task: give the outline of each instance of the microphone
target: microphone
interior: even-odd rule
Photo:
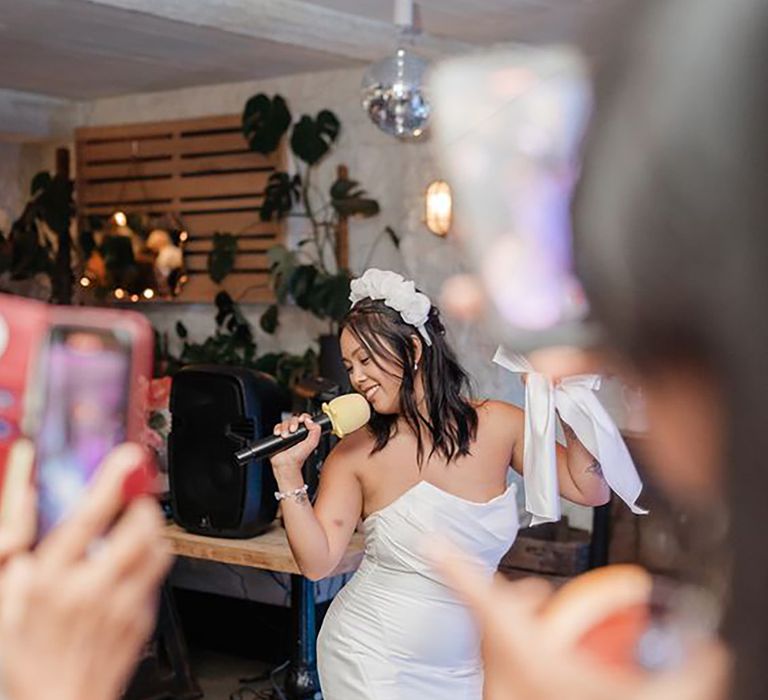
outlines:
[[[359,394],[345,394],[321,405],[322,413],[312,417],[313,421],[319,425],[323,434],[330,432],[341,438],[367,424],[370,418],[370,406],[363,396]],[[235,453],[235,460],[242,465],[251,460],[265,458],[289,448],[304,440],[309,432],[305,425],[300,425],[298,429],[287,437],[275,435],[262,439]]]

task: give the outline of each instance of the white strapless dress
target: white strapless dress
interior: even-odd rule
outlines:
[[[441,581],[424,554],[424,538],[431,533],[438,533],[483,563],[490,577],[517,534],[518,518],[514,485],[487,503],[475,503],[451,494],[423,480],[386,507],[364,519],[365,555],[359,570],[335,598],[326,615],[318,640],[318,666],[324,700],[481,700],[483,683],[479,635],[469,611]]]

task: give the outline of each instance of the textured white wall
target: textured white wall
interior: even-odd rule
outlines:
[[[6,143],[0,142],[0,231],[7,235],[13,221],[19,214],[23,205],[22,178],[20,171],[22,164],[22,145],[17,143]]]
[[[87,126],[182,118],[228,113],[240,113],[247,98],[258,92],[279,93],[285,96],[296,118],[303,113],[315,114],[325,107],[337,113],[342,124],[342,133],[332,154],[321,166],[317,184],[325,192],[333,180],[337,163],[348,164],[351,177],[357,180],[380,202],[382,211],[377,218],[352,222],[350,236],[351,267],[358,274],[369,259],[371,265],[403,272],[414,278],[419,286],[436,300],[443,279],[450,273],[460,269],[460,257],[450,243],[432,236],[423,224],[423,194],[430,181],[439,175],[428,143],[404,144],[380,132],[370,123],[360,107],[359,90],[363,70],[353,69],[284,77],[261,81],[134,95],[82,103],[77,108],[77,124]],[[479,395],[515,398],[517,383],[501,376],[489,361],[494,345],[475,330],[449,323],[449,330],[459,355],[473,375]],[[213,311],[205,305],[154,304],[143,308],[158,328],[170,331],[172,338],[175,321],[181,318],[194,336],[201,337],[213,329]],[[316,320],[295,310],[288,310],[276,338],[256,334],[261,350],[265,352],[278,347],[297,352],[306,348],[322,327]],[[386,237],[380,238],[371,257],[377,237],[385,225],[391,225],[403,239],[402,254],[397,252]],[[245,310],[248,317],[255,323],[263,309],[262,305],[250,305]]]

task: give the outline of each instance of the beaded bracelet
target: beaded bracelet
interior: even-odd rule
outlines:
[[[307,498],[308,487],[305,483],[302,487],[290,491],[282,492],[274,491],[274,496],[277,501],[279,501],[290,498],[294,499],[298,503],[304,502]]]

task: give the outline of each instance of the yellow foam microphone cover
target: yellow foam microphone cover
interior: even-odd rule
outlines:
[[[332,431],[337,437],[342,438],[346,435],[357,430],[369,422],[371,413],[370,405],[362,395],[354,393],[340,396],[322,405],[322,411],[331,419]]]

